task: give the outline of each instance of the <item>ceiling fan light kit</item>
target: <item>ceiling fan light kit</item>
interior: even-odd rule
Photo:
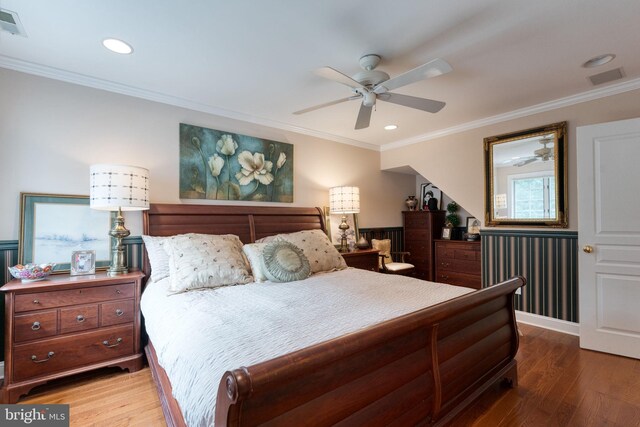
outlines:
[[[294,112],[296,115],[306,113],[351,100],[362,99],[355,126],[356,130],[369,127],[373,108],[378,100],[433,113],[440,111],[446,105],[445,102],[393,93],[389,91],[429,78],[438,76],[452,71],[452,67],[445,61],[439,58],[392,78],[387,73],[375,69],[381,60],[381,56],[374,54],[370,54],[362,56],[359,62],[363,70],[351,77],[339,71],[327,66],[316,70],[316,75],[342,84],[351,88],[353,96],[321,104]]]

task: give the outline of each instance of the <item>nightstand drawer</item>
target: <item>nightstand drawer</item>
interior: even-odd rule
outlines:
[[[100,321],[101,326],[107,326],[132,322],[134,318],[134,299],[129,300],[124,300],[101,304]]]
[[[133,324],[74,335],[43,340],[32,344],[17,345],[14,349],[13,372],[13,378],[17,381],[21,381],[98,362],[132,354],[134,350],[133,335]]]
[[[56,335],[57,331],[57,313],[56,309],[51,311],[45,311],[32,314],[22,315],[15,316],[14,321],[15,328],[14,331],[14,341],[19,342],[43,338]]]
[[[81,288],[70,290],[43,292],[15,295],[15,311],[20,312],[82,304],[93,303],[112,300],[116,299],[133,298],[135,293],[135,288],[134,283],[127,283],[115,285],[87,288]]]
[[[68,308],[60,309],[60,333],[66,333],[86,330],[98,327],[98,307],[97,303],[92,305],[87,305]]]

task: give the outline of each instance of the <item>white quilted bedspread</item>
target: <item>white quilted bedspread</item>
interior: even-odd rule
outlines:
[[[141,306],[145,319],[147,331],[157,353],[160,365],[165,369],[173,387],[173,393],[189,426],[212,426],[214,422],[216,392],[221,378],[225,371],[251,365],[358,330],[377,323],[468,293],[471,289],[418,280],[401,276],[387,275],[349,268],[345,270],[313,276],[303,281],[284,283],[266,282],[195,291],[167,296],[168,279],[149,284],[143,294]]]

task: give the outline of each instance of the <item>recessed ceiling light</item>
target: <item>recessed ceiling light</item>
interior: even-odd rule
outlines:
[[[584,63],[583,62],[582,67],[587,68],[591,68],[606,64],[610,62],[615,58],[615,54],[603,54],[590,59]]]
[[[113,52],[121,54],[129,54],[133,52],[133,48],[125,42],[118,39],[112,38],[107,38],[102,41],[103,46]]]
[[[384,129],[387,130],[394,130],[398,128],[398,126],[394,124],[392,124],[384,126]]]

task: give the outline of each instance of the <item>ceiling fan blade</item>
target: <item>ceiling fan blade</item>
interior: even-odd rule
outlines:
[[[330,67],[326,66],[315,70],[315,74],[324,78],[343,84],[352,88],[364,88],[364,86],[350,77]]]
[[[519,167],[521,167],[536,161],[539,158],[535,157],[532,157],[514,164],[514,166]]]
[[[425,111],[432,113],[436,113],[442,109],[446,104],[445,102],[428,99],[393,93],[386,93],[378,97],[379,100],[388,102],[408,107]]]
[[[400,87],[425,79],[438,76],[452,71],[452,67],[445,61],[439,58],[438,58],[402,74],[392,78],[379,84],[374,88],[374,92],[378,94],[393,90]]]
[[[355,127],[355,130],[363,129],[369,127],[373,106],[368,107],[363,104],[361,104]]]
[[[295,115],[298,115],[313,111],[319,109],[330,106],[334,105],[351,100],[353,100],[361,98],[361,96],[357,95],[336,100],[310,107],[292,113]]]

